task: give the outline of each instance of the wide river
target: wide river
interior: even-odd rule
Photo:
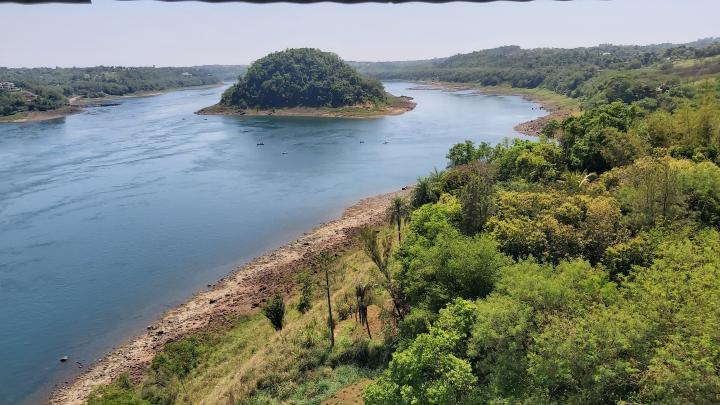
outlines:
[[[0,124],[0,362],[0,404],[41,403],[54,385],[69,380],[106,352],[138,332],[169,308],[182,302],[194,292],[231,271],[235,266],[293,239],[322,222],[340,215],[344,208],[362,197],[396,190],[435,168],[444,169],[447,147],[466,139],[494,142],[519,135],[512,129],[516,124],[542,115],[538,105],[513,96],[486,96],[466,92],[412,91],[413,83],[384,83],[391,93],[414,96],[418,108],[404,115],[370,119],[196,116],[192,112],[216,102],[224,88],[176,91],[157,96],[123,99],[118,106],[92,108],[62,119],[36,123]]]

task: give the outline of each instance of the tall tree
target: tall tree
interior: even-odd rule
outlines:
[[[334,327],[335,325],[332,314],[332,310],[330,286],[330,273],[332,264],[336,258],[326,251],[324,251],[317,255],[317,266],[324,272],[325,278],[325,286],[328,309],[328,324],[331,347],[334,347],[335,342],[334,335]]]
[[[405,199],[396,195],[393,199],[389,208],[389,212],[390,222],[396,225],[397,229],[398,242],[400,243],[402,238],[401,236],[402,226],[403,222],[409,217],[410,211],[409,207]]]
[[[357,301],[357,310],[358,320],[361,325],[366,327],[367,332],[370,339],[372,339],[368,318],[368,308],[372,299],[372,284],[368,283],[364,284],[356,284],[355,293]]]
[[[406,312],[406,306],[404,296],[401,289],[395,280],[390,269],[390,260],[392,253],[392,237],[390,233],[376,230],[369,227],[365,227],[360,230],[359,235],[362,249],[373,262],[379,271],[381,278],[380,283],[388,292],[391,297],[395,314],[398,319],[402,319]]]
[[[495,209],[493,198],[494,189],[493,184],[493,179],[487,176],[474,175],[468,184],[462,190],[460,194],[460,198],[462,206],[462,212],[460,224],[463,232],[467,235],[473,235],[480,232],[488,219],[493,213]]]

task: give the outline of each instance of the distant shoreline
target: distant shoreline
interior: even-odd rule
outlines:
[[[221,87],[225,83],[218,83],[216,84],[171,88],[155,91],[140,91],[118,96],[111,95],[95,98],[88,98],[80,96],[74,96],[69,98],[69,104],[58,109],[43,111],[31,111],[19,113],[8,116],[0,116],[0,123],[18,123],[37,122],[51,120],[61,118],[81,112],[86,108],[90,107],[109,106],[116,105],[114,102],[125,99],[156,96],[175,91]]]
[[[540,136],[543,128],[548,122],[555,120],[562,120],[568,117],[575,115],[579,112],[579,103],[577,100],[552,92],[548,90],[516,88],[507,86],[483,86],[471,83],[432,82],[421,81],[419,85],[409,90],[429,90],[458,91],[473,90],[483,94],[492,95],[507,95],[520,96],[527,100],[541,104],[541,109],[548,113],[547,114],[532,120],[517,124],[513,129],[522,134],[529,136]]]
[[[204,108],[196,112],[196,114],[203,115],[255,116],[273,116],[316,117],[339,118],[373,118],[391,115],[399,115],[412,110],[416,107],[416,103],[412,101],[412,97],[402,96],[391,96],[387,105],[379,106],[353,106],[334,108],[321,107],[323,108],[301,107],[266,109],[241,109],[229,106],[218,104]]]

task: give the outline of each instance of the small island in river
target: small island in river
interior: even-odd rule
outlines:
[[[301,48],[272,53],[251,64],[245,75],[224,92],[219,103],[200,110],[197,114],[244,115],[319,116],[324,117],[369,117],[400,114],[413,109],[415,105],[411,97],[402,96],[398,97],[387,93],[379,81],[361,75],[336,55],[331,53],[309,48]]]

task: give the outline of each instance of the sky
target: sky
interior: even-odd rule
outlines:
[[[682,43],[702,38],[720,36],[720,0],[577,0],[565,2],[539,0],[527,3],[509,2],[428,4],[424,3],[347,5],[332,3],[304,5],[282,3],[270,4],[179,2],[99,0],[87,5],[50,4],[32,5],[0,3],[0,65],[9,67],[122,65],[129,66],[184,66],[208,64],[247,64],[273,51],[296,47],[312,47],[334,52],[347,60],[364,61],[412,60],[446,56],[504,45],[519,45],[523,47],[568,47],[591,46],[603,43],[625,44]]]

